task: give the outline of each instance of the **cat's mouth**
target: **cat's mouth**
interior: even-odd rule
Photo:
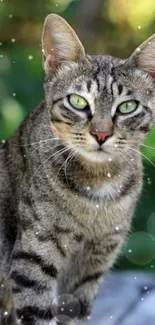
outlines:
[[[118,154],[115,150],[109,149],[108,150],[108,146],[103,146],[103,145],[97,148],[91,148],[88,150],[85,149],[87,148],[79,148],[79,152],[80,156],[92,162],[102,163],[106,162],[111,161],[118,156]]]

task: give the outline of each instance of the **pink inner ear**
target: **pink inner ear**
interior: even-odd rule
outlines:
[[[150,74],[154,79],[155,77],[155,72],[150,72]]]
[[[58,63],[56,63],[56,61],[52,59],[51,58],[48,62],[49,65],[52,69],[54,71],[58,69]]]

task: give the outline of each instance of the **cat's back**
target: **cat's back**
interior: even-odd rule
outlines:
[[[6,274],[9,269],[9,262],[10,252],[12,248],[14,242],[16,231],[15,212],[14,212],[12,196],[13,198],[13,192],[11,179],[10,177],[9,164],[7,156],[7,144],[4,140],[0,144],[0,262],[1,260],[0,267],[0,281],[4,273]]]

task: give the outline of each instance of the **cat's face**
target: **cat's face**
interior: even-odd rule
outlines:
[[[50,31],[52,36],[52,45],[48,45],[48,49],[52,46],[52,54],[46,55],[45,50],[47,43],[44,42],[44,46],[43,50],[45,55],[45,68],[47,75],[45,83],[46,102],[50,112],[51,127],[56,137],[60,138],[63,145],[67,146],[74,152],[91,161],[102,162],[125,156],[133,157],[136,151],[142,143],[152,126],[155,116],[155,94],[154,89],[155,85],[152,67],[148,71],[147,67],[149,62],[144,64],[144,55],[140,58],[145,42],[134,54],[129,60],[121,60],[107,56],[86,56],[83,47],[70,28],[59,16],[51,15],[45,23],[46,29],[53,27]],[[143,69],[136,64],[136,60],[145,65]],[[67,40],[70,46],[73,46],[71,55],[67,46]],[[71,56],[68,61],[65,57],[70,55]],[[65,27],[66,29],[66,42],[64,42],[65,38]],[[148,40],[148,47],[152,43]],[[63,26],[60,29],[60,22]],[[57,53],[60,47],[61,52]],[[57,58],[53,57],[53,52]],[[75,54],[80,56],[75,58]],[[72,38],[68,41],[68,37]]]

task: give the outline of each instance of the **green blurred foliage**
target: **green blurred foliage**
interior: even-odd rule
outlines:
[[[109,54],[123,58],[129,56],[139,44],[155,32],[155,4],[154,0],[86,0],[0,0],[0,113],[0,141],[11,136],[28,113],[43,97],[43,90],[42,83],[44,76],[42,68],[41,47],[40,41],[43,23],[45,16],[52,12],[61,14],[74,28],[77,32],[89,53],[98,53]],[[155,127],[147,138],[146,145],[153,148],[143,147],[142,152],[146,157],[144,160],[144,188],[142,197],[138,204],[136,215],[133,221],[132,234],[124,247],[122,255],[118,260],[116,267],[121,269],[136,268],[154,271],[155,266],[155,172],[153,164],[155,164],[155,152],[154,148],[155,140]],[[146,259],[149,251],[151,258]]]

